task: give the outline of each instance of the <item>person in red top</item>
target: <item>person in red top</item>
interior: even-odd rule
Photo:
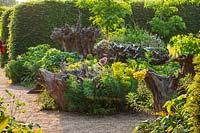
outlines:
[[[0,52],[3,54],[5,54],[5,48],[3,47],[3,43],[4,42],[0,41]]]

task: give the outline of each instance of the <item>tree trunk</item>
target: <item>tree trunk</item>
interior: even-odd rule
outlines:
[[[171,99],[173,95],[176,91],[178,84],[177,78],[171,76],[169,77],[165,77],[155,74],[152,70],[148,70],[144,80],[147,87],[152,93],[153,94],[154,106],[155,111],[158,112],[163,110],[163,106],[165,102]]]
[[[66,81],[64,79],[63,81],[62,73],[59,73],[55,74],[48,71],[44,69],[40,69],[39,72],[40,77],[40,81],[45,87],[52,98],[61,106],[62,110],[65,110],[67,106],[66,100],[64,99],[64,95],[66,91],[67,87],[66,85]]]
[[[195,73],[194,68],[194,64],[192,63],[193,61],[193,57],[195,57],[191,54],[190,54],[186,56],[184,56],[184,55],[174,59],[171,61],[176,61],[180,63],[181,67],[181,73],[178,75],[181,77],[185,76],[186,74],[190,74],[194,75]]]
[[[193,59],[193,55],[190,55],[190,54],[186,56],[181,56],[170,61],[176,61],[180,63],[181,67],[181,71],[178,75],[178,77],[173,76],[165,77],[155,74],[152,70],[148,70],[144,80],[146,85],[148,89],[152,92],[154,101],[154,110],[158,112],[163,110],[163,106],[165,102],[171,99],[172,99],[173,94],[177,93],[179,85],[179,79],[184,77],[187,74],[192,74],[192,76],[195,72],[194,71],[194,66],[192,63]],[[182,91],[184,90],[180,90],[178,91]]]

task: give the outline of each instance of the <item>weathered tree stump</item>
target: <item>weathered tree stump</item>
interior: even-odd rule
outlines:
[[[77,24],[75,28],[70,27],[69,25],[65,25],[64,27],[59,28],[55,28],[50,37],[52,39],[56,41],[61,44],[62,47],[65,52],[77,52],[83,55],[92,54],[93,52],[93,48],[96,41],[101,35],[102,34],[100,30],[99,29],[92,26],[90,26],[86,28],[80,28],[78,24]]]
[[[93,79],[94,83],[96,80],[96,75],[94,78],[93,76],[98,73],[99,73],[99,71],[95,71],[91,74],[88,70],[88,69],[87,65],[83,64],[82,64],[81,68],[77,70],[68,71],[67,72],[66,67],[71,64],[67,64],[66,62],[61,62],[61,72],[57,73],[53,73],[48,71],[44,69],[39,69],[39,78],[40,76],[38,83],[39,85],[44,87],[48,92],[53,99],[61,106],[62,110],[66,110],[67,108],[67,102],[64,97],[64,95],[68,88],[67,83],[67,78],[71,75],[73,75],[77,77],[77,81],[81,84],[82,84],[83,80],[85,77]],[[100,83],[96,83],[96,86],[100,85],[98,84]]]
[[[40,84],[41,82],[47,90],[51,97],[61,106],[62,110],[65,110],[67,106],[67,103],[65,99],[64,100],[64,95],[67,88],[66,83],[66,82],[62,77],[62,73],[57,73],[55,74],[44,69],[39,69],[40,80]]]
[[[152,93],[153,94],[154,104],[155,111],[160,112],[158,111],[163,111],[163,106],[165,102],[171,99],[172,99],[173,94],[178,93],[176,92],[180,91],[184,92],[184,90],[178,90],[179,86],[179,82],[180,78],[183,78],[186,74],[190,74],[194,75],[195,71],[194,70],[194,64],[192,64],[193,59],[193,55],[188,55],[186,56],[181,56],[170,61],[176,61],[180,63],[181,67],[181,71],[176,78],[173,74],[172,76],[166,77],[155,74],[156,73],[151,70],[148,70],[144,80],[147,87]],[[183,89],[185,88],[180,88]]]
[[[154,102],[154,108],[156,112],[162,111],[163,110],[163,106],[165,102],[171,99],[173,95],[174,94],[176,93],[176,89],[178,85],[178,79],[172,76],[168,77],[164,77],[156,74],[151,70],[148,70],[144,80],[147,87],[152,93]]]

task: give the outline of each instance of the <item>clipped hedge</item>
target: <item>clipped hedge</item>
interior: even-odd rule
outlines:
[[[200,6],[199,6],[195,4],[188,3],[178,6],[178,8],[179,10],[177,14],[182,17],[184,21],[186,24],[186,29],[184,30],[179,31],[178,35],[179,34],[184,33],[197,33],[200,29]],[[142,1],[138,1],[133,3],[132,4],[132,10],[133,14],[132,15],[132,19],[128,22],[126,23],[130,23],[130,21],[134,22],[135,25],[136,23],[139,27],[143,28],[147,28],[149,31],[150,29],[150,25],[148,24],[148,20],[149,21],[153,18],[154,14],[154,13],[153,9],[149,8],[145,8],[144,6],[144,2]]]
[[[200,6],[199,6],[195,4],[192,4],[188,3],[184,5],[183,5],[177,8],[179,8],[178,16],[179,14],[183,19],[186,24],[186,27],[187,29],[183,31],[180,32],[185,33],[190,33],[190,32],[195,34],[196,33],[200,30]]]
[[[5,10],[6,12],[6,7],[2,6],[0,6],[0,17],[4,12]]]
[[[144,2],[142,2],[136,1],[138,2],[134,2],[131,4],[132,6],[131,5],[132,9],[132,14],[130,20],[125,23],[131,23],[138,26],[142,28],[149,29],[150,29],[150,25],[148,24],[148,20],[149,21],[154,17],[154,13],[153,9],[149,8],[144,8]]]
[[[6,10],[2,15],[2,21],[1,25],[2,29],[0,35],[1,33],[1,39],[4,44],[7,44],[8,40],[9,33],[9,29],[8,26],[10,21],[10,17],[9,17],[11,14],[13,10],[11,7],[10,9]],[[1,53],[0,58],[0,63],[1,67],[5,67],[3,66],[7,63],[8,59],[8,53],[5,53],[3,56]]]
[[[7,41],[9,34],[8,35],[9,31],[9,30],[8,26],[10,21],[9,15],[10,16],[13,10],[11,7],[10,9],[6,10],[2,15],[2,25],[1,38],[4,43],[7,43]]]
[[[19,55],[26,52],[26,51],[29,47],[39,45],[37,44],[42,44],[46,43],[49,44],[53,47],[59,48],[59,45],[52,41],[50,38],[51,31],[56,27],[60,27],[64,25],[64,24],[75,25],[77,21],[79,13],[79,9],[76,7],[74,2],[49,1],[45,1],[41,2],[34,2],[24,3],[19,5],[15,7],[13,13],[9,31],[10,33],[8,47],[9,55],[9,59],[14,59]],[[89,19],[88,12],[84,11],[81,19],[82,25],[89,25]]]

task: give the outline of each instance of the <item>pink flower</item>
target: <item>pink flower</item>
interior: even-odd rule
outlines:
[[[107,57],[104,57],[100,59],[99,62],[100,65],[105,65],[107,62]]]

